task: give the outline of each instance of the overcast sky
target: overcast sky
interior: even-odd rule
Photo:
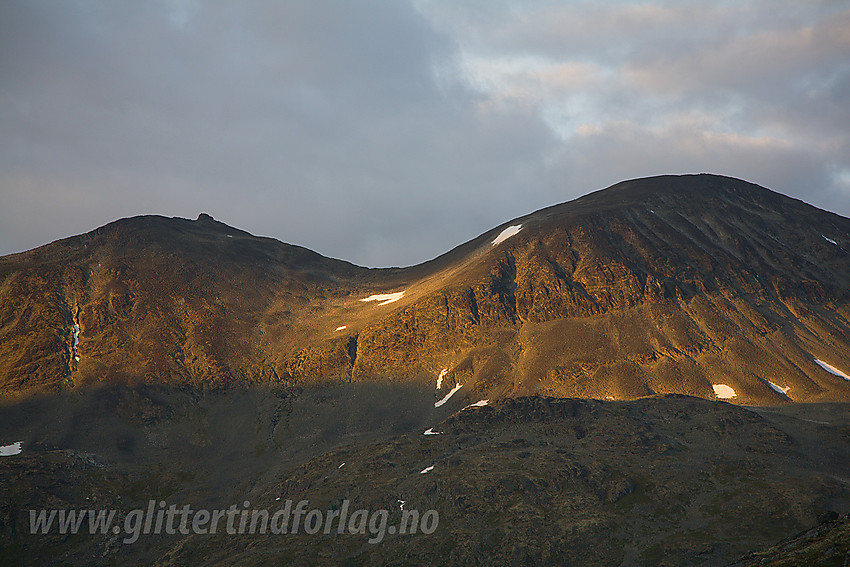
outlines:
[[[486,0],[87,1],[0,1],[0,254],[15,252],[90,230],[118,218],[148,213],[194,218],[203,211],[233,226],[367,266],[407,265],[427,260],[514,217],[635,177],[667,173],[713,172],[742,178],[850,217],[850,1],[776,0],[605,2]]]

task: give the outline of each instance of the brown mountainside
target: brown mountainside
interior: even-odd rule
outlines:
[[[631,181],[513,220],[427,263],[408,268],[366,269],[271,239],[256,237],[202,215],[196,221],[149,216],[119,220],[94,231],[0,259],[0,391],[8,397],[109,383],[160,383],[218,388],[247,384],[386,381],[441,382],[435,400],[462,384],[451,403],[520,395],[629,399],[655,393],[680,393],[715,399],[714,385],[723,384],[735,391],[732,401],[757,404],[850,399],[850,382],[819,365],[816,359],[850,375],[850,220],[749,183],[712,175],[656,177]],[[504,241],[492,244],[507,227],[522,227]],[[375,294],[396,294],[363,302]]]

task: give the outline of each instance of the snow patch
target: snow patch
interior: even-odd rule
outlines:
[[[434,469],[434,465],[431,465],[420,471],[420,474],[426,474],[433,470]]]
[[[397,499],[398,505],[399,503],[400,510],[404,511],[404,506],[406,503],[406,501],[405,500]]]
[[[522,224],[518,225],[510,226],[506,228],[491,242],[491,246],[495,246],[503,242],[509,238],[519,233],[522,228]]]
[[[733,389],[727,385],[723,384],[713,384],[712,387],[717,397],[723,399],[730,399],[736,397],[737,395]]]
[[[769,381],[768,382],[769,387],[778,393],[783,395],[787,395],[787,393],[790,389],[790,387],[786,387],[784,388],[773,383]]]
[[[434,406],[436,408],[441,406],[445,404],[462,386],[462,384],[456,384],[454,388],[443,398],[435,403]]]
[[[229,238],[233,238],[233,236],[229,234],[225,235]]]
[[[379,301],[378,305],[384,305],[395,302],[399,300],[403,297],[405,292],[401,291],[402,292],[398,292],[386,294],[374,294],[366,298],[361,299],[360,301],[364,302]]]
[[[78,352],[79,337],[81,330],[75,316],[74,320],[72,332],[72,343],[71,354],[73,358],[78,363],[80,359]]]
[[[482,407],[488,405],[489,400],[488,399],[484,399],[478,401],[463,408],[463,410],[470,408],[477,407]]]
[[[824,235],[822,235],[823,238],[830,243],[837,246],[839,244],[834,240],[829,238]]]
[[[339,331],[343,330],[347,328],[347,325],[343,325],[336,328],[335,331]]]
[[[338,466],[338,469],[341,469],[346,463],[344,462]]]
[[[20,454],[22,451],[22,441],[18,441],[10,445],[4,446],[0,446],[0,456],[10,456]]]
[[[442,369],[439,375],[437,380],[436,387],[437,390],[441,389],[442,382],[444,377],[448,372],[448,369],[443,368],[445,369]]]
[[[846,380],[850,381],[850,376],[833,366],[819,359],[815,359],[815,362],[825,370],[835,375],[843,378]]]
[[[433,428],[428,428],[424,433],[424,435],[438,435],[442,433],[433,431]]]

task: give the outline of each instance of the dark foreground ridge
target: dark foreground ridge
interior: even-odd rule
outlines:
[[[748,554],[732,564],[730,567],[793,567],[798,565],[817,566],[842,566],[850,564],[850,515],[840,516],[835,512],[822,514],[819,525],[784,541],[763,551]]]
[[[299,390],[204,393],[163,389],[108,389],[82,397],[33,400],[4,411],[3,431],[38,437],[19,456],[0,460],[0,553],[8,565],[90,564],[95,565],[269,565],[723,565],[846,512],[850,505],[845,474],[850,467],[846,445],[850,427],[848,404],[804,404],[762,410],[674,395],[615,402],[537,397],[515,398],[445,414],[423,410],[423,392],[392,386],[349,385]],[[121,543],[126,534],[29,534],[29,509],[114,509],[122,526],[130,510],[147,508],[151,499],[181,508],[279,510],[288,502],[309,501],[304,510],[339,510],[346,500],[354,509],[387,510],[388,525],[399,525],[402,510],[437,511],[440,523],[432,534],[385,535],[379,544],[368,543],[377,533],[247,534],[142,535],[131,544]],[[820,528],[818,554],[840,565],[846,549],[845,527],[826,533]],[[810,536],[802,543],[781,545],[758,558],[816,544]],[[63,433],[49,423],[76,422],[73,431]],[[28,423],[15,421],[25,415],[37,416]]]

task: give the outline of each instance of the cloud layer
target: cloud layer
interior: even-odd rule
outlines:
[[[120,217],[148,213],[192,217],[203,210],[232,225],[366,265],[406,265],[426,260],[511,218],[630,178],[654,174],[708,171],[741,177],[850,217],[850,22],[850,12],[842,2],[629,3],[483,1],[320,1],[208,3],[183,0],[137,3],[79,1],[59,3],[28,0],[0,3],[0,253],[10,253],[93,228]]]

